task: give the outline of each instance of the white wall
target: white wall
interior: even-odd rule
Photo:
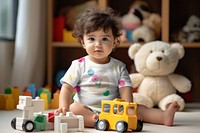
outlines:
[[[10,87],[10,83],[12,67],[14,51],[14,42],[10,41],[1,41],[0,39],[0,93],[3,93],[4,92],[4,88],[9,87]]]

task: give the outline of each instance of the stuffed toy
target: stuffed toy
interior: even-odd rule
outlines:
[[[148,42],[153,41],[159,38],[160,37],[161,29],[161,18],[159,14],[155,13],[151,13],[147,18],[142,21],[142,26],[141,26],[135,30],[133,32],[133,34],[132,32],[134,42]]]
[[[142,21],[143,17],[142,19],[142,14],[139,12],[140,11],[134,8],[131,8],[128,14],[126,14],[123,16],[122,17],[122,24],[124,29],[123,36],[126,40],[121,40],[124,41],[128,41],[133,42],[132,34],[132,30],[133,31],[140,26],[141,26]]]
[[[200,42],[200,18],[198,16],[194,15],[190,16],[187,22],[187,23],[182,29],[179,33],[178,37],[179,39],[179,41],[184,42]]]
[[[183,98],[176,93],[177,91],[183,93],[190,91],[191,87],[191,83],[189,79],[181,75],[175,74],[173,73],[175,70],[179,61],[184,55],[184,50],[183,46],[178,43],[169,44],[165,42],[161,41],[153,41],[147,43],[143,45],[136,43],[130,46],[128,50],[128,54],[131,59],[134,60],[135,68],[138,73],[134,73],[130,74],[131,81],[136,89],[137,87],[137,93],[133,93],[134,102],[150,107],[158,106],[161,110],[166,110],[167,106],[174,101],[178,101],[177,102],[179,106],[179,111],[183,110],[185,106],[185,102]]]
[[[142,25],[142,23],[143,19],[147,18],[148,16],[149,18],[150,12],[149,6],[147,2],[142,0],[137,0],[132,3],[134,4],[131,4],[130,8],[128,13],[122,16],[122,23],[124,30],[122,33],[123,33],[121,39],[123,41],[127,41],[134,42],[132,32],[136,29]]]
[[[138,0],[134,1],[132,5],[130,6],[139,10],[143,17],[143,19],[144,19],[148,18],[151,13],[151,10],[149,5],[146,0]]]

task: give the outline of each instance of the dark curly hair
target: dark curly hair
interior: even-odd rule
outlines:
[[[87,34],[91,32],[97,31],[103,29],[105,32],[109,30],[110,28],[112,31],[112,33],[115,39],[117,39],[117,45],[120,43],[120,39],[119,38],[121,35],[122,26],[121,23],[118,18],[118,14],[112,9],[111,8],[107,8],[103,10],[95,8],[90,8],[92,9],[87,9],[86,11],[79,15],[76,21],[74,26],[74,30],[72,36],[78,40],[80,44],[83,39],[84,34]]]

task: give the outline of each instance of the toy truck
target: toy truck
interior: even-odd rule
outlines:
[[[62,133],[70,131],[83,131],[84,129],[84,121],[83,116],[77,115],[72,114],[72,112],[67,112],[66,115],[61,114],[57,116],[55,116],[53,112],[46,114],[43,113],[44,109],[44,100],[37,97],[34,99],[33,100],[31,96],[19,96],[19,102],[17,106],[17,109],[23,110],[22,117],[17,117],[12,120],[11,123],[12,128],[14,129],[23,131],[28,132],[36,131],[53,130],[57,132],[62,132]]]
[[[102,109],[98,119],[94,122],[95,128],[98,130],[105,131],[110,129],[111,130],[115,130],[118,132],[126,132],[127,130],[138,131],[142,131],[143,126],[143,122],[137,119],[137,104],[135,103],[125,102],[124,100],[120,99],[114,99],[113,101],[111,100],[103,100],[101,101]]]
[[[34,122],[34,118],[36,118],[36,121],[39,120],[42,122],[43,121],[45,121],[45,117],[41,115],[36,115],[39,117],[34,117],[34,113],[39,112],[43,112],[44,110],[44,100],[37,97],[34,99],[33,100],[31,96],[19,96],[19,102],[17,106],[17,109],[23,110],[23,114],[22,117],[18,117],[14,118],[11,122],[11,126],[15,129],[17,130],[21,130],[27,132],[32,132],[34,130],[35,126]]]

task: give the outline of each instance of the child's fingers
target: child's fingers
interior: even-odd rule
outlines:
[[[54,115],[57,115],[61,113],[61,109],[59,109],[61,108],[57,109],[54,111]]]
[[[55,116],[56,115],[60,115],[58,114],[63,113],[65,116],[67,111],[68,113],[69,109],[66,107],[61,107],[63,108],[59,108],[54,111]]]
[[[68,113],[69,109],[66,107],[62,107],[61,109],[63,114],[65,115],[67,111]]]

